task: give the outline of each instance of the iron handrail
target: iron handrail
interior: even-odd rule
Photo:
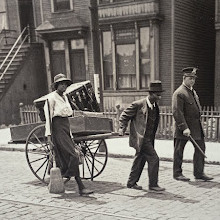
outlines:
[[[8,59],[12,52],[16,46],[18,42],[22,36],[24,32],[25,32],[28,27],[29,26],[25,27],[21,33],[18,37],[14,44],[7,55],[4,60],[0,66],[0,72],[2,68]],[[2,75],[0,79],[1,81],[2,77]]]
[[[26,35],[24,39],[22,41],[20,45],[17,49],[15,53],[10,61],[7,66],[4,70],[5,71],[1,74],[0,78],[0,82],[1,80],[8,69],[16,56],[22,46],[26,39],[27,39],[28,35]]]

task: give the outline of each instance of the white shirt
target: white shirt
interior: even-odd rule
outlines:
[[[67,96],[64,93],[64,97],[62,97],[55,91],[51,93],[50,93],[47,100],[45,101],[44,110],[46,120],[45,131],[45,136],[51,135],[50,121],[51,122],[52,122],[52,118],[56,116],[65,117],[71,116],[73,113],[73,111],[68,100]]]
[[[148,107],[152,109],[153,109],[154,106],[155,108],[155,102],[152,104],[150,101],[148,95],[146,99]]]

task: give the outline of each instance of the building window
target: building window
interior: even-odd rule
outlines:
[[[73,50],[84,49],[84,39],[73,39],[75,40],[71,40],[71,49]]]
[[[111,37],[111,32],[109,31],[107,31],[102,33],[103,45],[103,63],[104,81],[104,88],[107,89],[113,89],[113,76],[112,59],[112,54]]]
[[[99,4],[103,4],[112,2],[112,0],[99,0]]]
[[[121,30],[104,31],[102,32],[103,62],[103,68],[104,88],[107,90],[111,89],[122,90],[127,90],[144,89],[148,88],[150,79],[151,71],[150,45],[149,27],[140,27],[142,28],[119,29]],[[136,31],[138,31],[139,39],[136,38]],[[111,49],[114,44],[114,50]],[[140,48],[138,52],[136,48]],[[137,81],[138,78],[141,81]],[[114,39],[112,44],[112,39]],[[114,35],[114,37],[111,36]],[[116,82],[113,81],[116,80]]]
[[[135,57],[135,44],[124,44],[122,45],[117,45],[116,48],[116,61],[117,79],[118,89],[129,89],[136,88],[136,84]]]
[[[112,3],[116,2],[120,2],[127,1],[125,2],[129,1],[133,2],[134,1],[141,1],[139,0],[99,0],[99,4]]]
[[[135,30],[133,29],[122,29],[120,30],[116,30],[115,33],[116,53],[116,65],[117,81],[117,85],[118,89],[129,89],[136,88],[136,69],[135,71],[136,65],[136,59],[135,52],[136,54],[135,45]]]
[[[8,28],[7,21],[6,7],[5,4],[6,2],[3,0],[4,1],[0,1],[0,32],[2,29],[6,29]]]
[[[141,88],[148,88],[150,79],[151,64],[150,59],[150,46],[149,31],[149,27],[142,27],[144,28],[140,28],[140,68],[141,84]]]
[[[54,51],[58,51],[65,50],[65,42],[61,40],[59,41],[53,41],[52,44],[52,50]]]
[[[52,10],[53,12],[57,12],[71,10],[73,9],[72,0],[52,0],[52,8],[53,6]]]

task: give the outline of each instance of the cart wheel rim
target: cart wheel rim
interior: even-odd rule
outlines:
[[[82,141],[79,143],[78,144],[84,154],[84,158],[83,162],[80,166],[80,174],[83,179],[92,179],[100,175],[103,171],[107,163],[108,155],[108,151],[106,143],[104,139],[99,140],[83,141]]]
[[[42,182],[46,184],[50,183],[49,182],[49,171],[51,167],[52,163],[51,161],[49,145],[45,136],[45,125],[44,124],[38,126],[32,130],[28,136],[26,141],[25,152],[28,165],[34,175]]]

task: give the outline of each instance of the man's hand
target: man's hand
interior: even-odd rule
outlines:
[[[183,131],[183,135],[189,137],[191,133],[189,128],[188,128]]]
[[[120,128],[119,131],[119,136],[124,136],[124,132],[123,129]]]

